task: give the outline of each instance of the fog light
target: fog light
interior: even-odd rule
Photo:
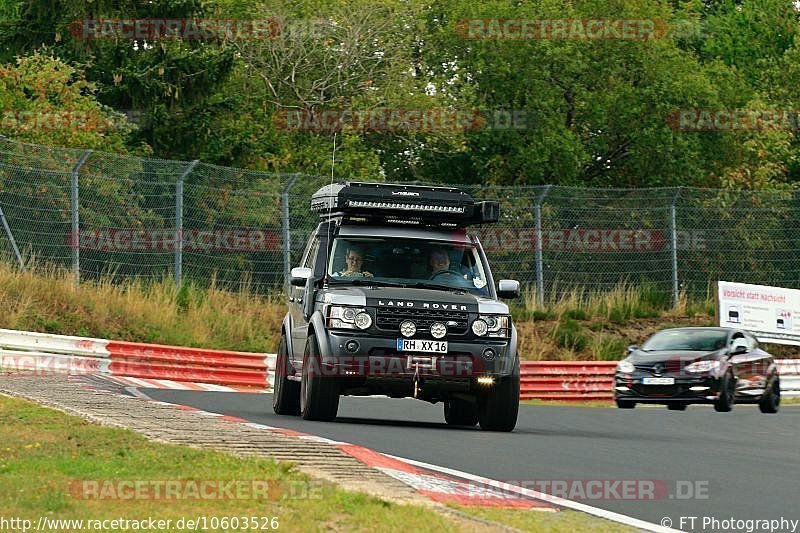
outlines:
[[[615,389],[619,391],[627,391],[628,389],[628,387],[626,386],[616,386]]]
[[[704,391],[709,389],[709,387],[707,386],[694,386],[690,387],[691,392],[692,391]]]
[[[352,353],[357,352],[360,346],[358,342],[354,340],[351,340],[347,342],[345,346],[347,350],[348,351]]]
[[[489,386],[493,385],[495,381],[493,376],[481,376],[477,378],[477,383],[480,385],[485,386]]]
[[[495,359],[496,355],[495,351],[491,348],[487,348],[483,353],[483,358],[488,361],[491,361]]]

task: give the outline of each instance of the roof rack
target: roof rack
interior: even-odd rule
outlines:
[[[448,187],[377,183],[353,182],[346,181],[323,186],[311,197],[311,209],[325,219],[339,219],[357,222],[458,226],[496,222],[499,218],[499,203],[492,201],[483,201],[477,202],[468,194],[456,188]]]

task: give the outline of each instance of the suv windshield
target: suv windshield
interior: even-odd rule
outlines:
[[[642,345],[641,349],[645,351],[669,350],[690,351],[712,351],[724,348],[726,344],[728,333],[724,331],[710,330],[667,330],[655,334]]]
[[[364,283],[370,282],[426,288],[461,289],[480,296],[490,296],[487,284],[487,275],[476,248],[468,244],[405,238],[340,238],[334,240],[327,270],[328,276],[336,282],[347,283],[355,282]]]

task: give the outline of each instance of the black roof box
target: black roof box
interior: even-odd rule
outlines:
[[[462,226],[473,224],[496,222],[499,218],[499,204],[495,202],[477,202],[468,194],[456,188],[435,186],[355,182],[341,182],[324,186],[313,195],[311,201],[311,209],[323,218],[346,217],[365,217],[371,222],[395,222],[444,223]]]

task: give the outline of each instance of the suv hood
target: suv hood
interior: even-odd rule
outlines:
[[[508,307],[504,304],[495,300],[475,296],[469,293],[460,293],[442,290],[398,287],[387,287],[351,286],[330,288],[324,294],[324,303],[392,308],[438,309],[473,312],[500,313],[508,313]]]

